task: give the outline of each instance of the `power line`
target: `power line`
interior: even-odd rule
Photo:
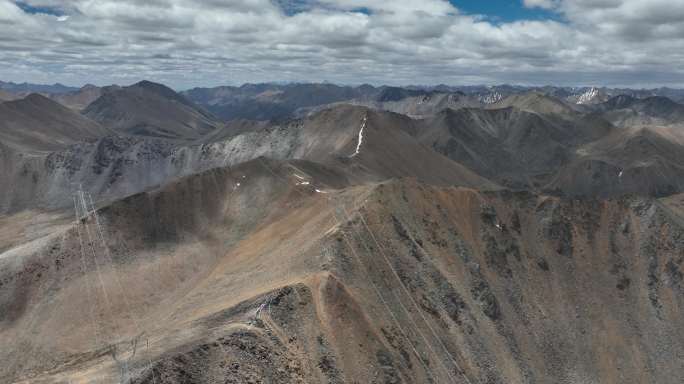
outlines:
[[[416,348],[411,340],[407,335],[391,308],[381,294],[379,289],[366,270],[363,263],[350,242],[345,233],[341,228],[341,224],[334,213],[333,218],[339,227],[342,234],[350,249],[359,263],[364,274],[371,283],[376,294],[385,308],[392,318],[395,324],[402,334],[402,335],[411,347],[412,350],[425,369],[425,371],[432,380],[435,381],[434,377],[431,371]],[[275,173],[260,157],[259,159],[260,163],[274,176],[278,179],[282,180],[286,185],[288,184],[286,179]],[[294,190],[301,195],[308,198],[309,197],[296,188]],[[325,197],[329,204],[331,203],[330,197],[326,196]],[[410,313],[406,315],[410,317]]]
[[[417,329],[419,334],[434,356],[436,356],[440,364],[449,377],[452,382],[455,382],[454,378],[451,374],[450,370],[446,366],[437,353],[432,347],[431,342],[430,344],[424,334],[413,320],[410,312],[404,305],[399,296],[392,291],[402,309],[407,313],[407,317],[414,323],[414,327]],[[351,217],[343,206],[342,209],[344,210],[348,220],[351,221]],[[371,251],[368,247],[366,243],[362,241],[367,252],[371,253]],[[394,269],[393,268],[390,264],[390,269]],[[417,309],[420,313],[420,308],[416,308]],[[370,231],[371,230],[367,228]]]
[[[409,298],[419,314],[434,336],[436,338],[447,355],[466,381],[466,382],[470,384],[470,381],[452,355],[448,350],[433,328],[429,323],[400,277],[384,252],[384,247],[382,247],[374,235],[364,218],[362,212],[359,212],[359,217],[374,241],[380,250],[384,259],[390,268],[393,274],[399,282],[404,291]]]
[[[115,280],[121,292],[124,303],[130,313],[133,314],[133,307],[130,302],[123,286],[112,256],[104,236],[104,232],[101,225],[98,214],[93,202],[92,195],[89,193],[87,194],[90,205],[90,207],[88,216],[92,215],[96,225],[97,231],[96,235],[98,235],[108,262],[112,265]],[[138,334],[133,340],[133,351],[131,356],[124,363],[126,367],[126,370],[129,374],[128,366],[131,360],[135,356],[137,348],[138,340],[145,332],[136,319],[134,315],[130,317],[133,322]],[[152,363],[151,358],[148,357],[148,365],[151,369]],[[112,351],[112,356],[119,364],[119,360],[115,357],[115,351]],[[156,382],[156,378],[154,376],[154,371],[152,368],[153,381]],[[125,381],[123,374],[122,375],[122,382]],[[83,224],[87,226],[87,222]],[[147,343],[147,347],[149,347],[149,343]],[[86,203],[85,199],[82,200]]]
[[[434,377],[420,354],[394,314],[389,305],[382,295],[379,289],[365,268],[361,258],[354,249],[352,244],[345,234],[344,230],[340,230],[341,233],[352,253],[358,262],[365,276],[371,283],[376,294],[392,318],[395,324],[403,336],[409,344],[412,350],[428,375],[434,383]],[[341,225],[336,218],[337,224],[341,229]]]

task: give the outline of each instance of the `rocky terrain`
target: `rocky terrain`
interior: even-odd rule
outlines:
[[[684,91],[670,88],[646,89],[641,90],[598,87],[558,87],[554,86],[530,87],[505,85],[493,86],[420,86],[400,87],[384,86],[376,87],[366,84],[355,87],[326,84],[245,84],[239,87],[224,86],[212,88],[196,88],[184,91],[182,95],[225,120],[241,119],[258,120],[279,120],[296,115],[302,116],[312,110],[317,110],[333,103],[350,103],[404,114],[416,117],[423,117],[440,112],[445,108],[482,107],[498,103],[507,98],[515,96],[525,96],[530,93],[549,96],[561,103],[584,110],[605,102],[614,97],[625,95],[637,99],[644,99],[657,96],[680,102],[684,102]]]
[[[184,96],[222,118],[226,120],[240,119],[261,120],[278,120],[289,117],[301,110],[337,102],[369,98],[381,91],[371,86],[348,87],[331,84],[292,84],[288,85],[268,84],[246,84],[240,87],[195,88],[183,92]]]
[[[27,98],[0,103],[0,142],[5,146],[10,147],[22,152],[49,151],[59,150],[70,144],[92,140],[107,134],[109,131],[95,122],[39,94],[30,94]]]
[[[684,125],[684,105],[675,102],[668,98],[660,96],[656,96],[640,99],[625,95],[621,95],[610,99],[603,103],[598,105],[597,109],[605,113],[608,119],[616,125],[623,127],[638,126],[678,125],[680,126]]]
[[[69,108],[79,111],[84,109],[100,97],[104,93],[119,89],[119,86],[99,87],[89,84],[82,87],[80,89],[68,92],[58,93],[48,93],[47,96],[61,104]]]
[[[83,114],[115,132],[130,135],[158,138],[181,140],[196,139],[221,126],[220,122],[210,114],[184,98],[169,88],[160,84],[144,81],[128,87],[108,90],[84,109]]]
[[[87,106],[68,108],[40,94],[0,103],[0,343],[0,383],[564,383],[680,383],[684,368],[684,139],[679,104],[670,98],[632,95],[614,96],[609,89],[435,87],[431,88],[313,85],[196,89],[179,94],[160,84],[144,82],[129,86],[64,91]]]

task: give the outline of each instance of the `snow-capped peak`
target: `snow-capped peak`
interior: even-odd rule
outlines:
[[[577,100],[577,104],[589,104],[594,103],[597,98],[599,98],[601,93],[599,89],[595,87],[593,87],[588,90],[582,94],[578,96]]]
[[[479,100],[481,103],[486,104],[493,104],[503,99],[503,96],[498,92],[492,92],[482,95],[480,95]]]

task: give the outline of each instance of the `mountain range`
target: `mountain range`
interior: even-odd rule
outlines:
[[[320,383],[679,383],[684,373],[684,319],[684,92],[670,89],[632,90],[590,87],[341,86],[330,84],[253,84],[175,91],[163,85],[144,80],[134,85],[79,88],[0,84],[0,190],[0,346],[0,382],[15,383]]]

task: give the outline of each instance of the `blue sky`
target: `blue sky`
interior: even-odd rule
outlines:
[[[25,12],[29,14],[42,14],[56,16],[63,16],[64,12],[58,7],[53,6],[37,5],[32,5],[24,1],[15,1],[16,5]]]
[[[560,19],[558,14],[539,7],[525,7],[522,0],[449,0],[449,2],[463,13],[471,15],[476,15],[483,16],[488,20],[492,22],[507,22],[523,20],[540,20],[551,19],[558,20]],[[273,0],[277,3],[281,5],[287,14],[292,15],[305,11],[311,7],[312,0]],[[353,9],[360,12],[369,13],[367,9],[361,7]]]
[[[558,15],[552,12],[536,7],[537,8],[524,7],[522,0],[450,0],[448,1],[463,12],[469,14],[474,14],[486,16],[493,22],[508,22],[522,20],[533,20],[558,19]]]

